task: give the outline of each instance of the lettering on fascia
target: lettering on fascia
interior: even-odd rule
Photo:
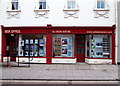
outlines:
[[[112,33],[112,31],[87,31],[87,33]]]
[[[52,31],[52,33],[71,33],[71,31],[63,30],[65,31],[57,30],[56,31]]]
[[[20,30],[5,30],[5,33],[20,33]]]

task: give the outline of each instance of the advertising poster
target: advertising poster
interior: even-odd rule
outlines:
[[[24,46],[24,40],[20,40],[20,46]]]
[[[69,43],[72,43],[72,38],[69,38]]]
[[[33,56],[33,52],[30,52],[30,56]]]
[[[29,45],[25,45],[25,50],[29,50]]]
[[[33,39],[30,39],[30,44],[33,44]]]
[[[19,52],[19,56],[23,56],[23,50],[22,50],[20,51]]]
[[[35,44],[38,44],[38,39],[35,39]]]
[[[68,45],[68,50],[72,50],[72,45]]]
[[[62,47],[62,54],[67,54],[67,47]]]
[[[29,44],[29,39],[26,39],[25,42],[25,44]]]
[[[38,50],[38,45],[34,45],[34,50]]]
[[[55,38],[55,42],[61,42],[61,38]]]
[[[29,55],[28,51],[25,51],[25,56],[29,56]]]
[[[40,46],[44,46],[44,39],[39,39],[39,44]]]
[[[70,50],[68,53],[68,56],[72,56],[72,52]]]
[[[62,44],[67,44],[67,39],[62,39]]]
[[[40,49],[39,51],[39,55],[42,56],[44,56],[44,49]]]
[[[30,45],[30,50],[33,50],[34,48],[34,46],[32,45]]]
[[[36,50],[34,53],[34,56],[38,56],[38,52]]]

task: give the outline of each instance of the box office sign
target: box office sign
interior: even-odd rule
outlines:
[[[20,33],[20,30],[4,30],[4,33]]]

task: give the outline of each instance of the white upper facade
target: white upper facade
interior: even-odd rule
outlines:
[[[45,25],[50,24],[53,26],[111,26],[115,24],[115,20],[116,14],[115,9],[116,11],[116,0],[0,0],[0,17],[1,19],[0,24],[6,26],[47,26]]]

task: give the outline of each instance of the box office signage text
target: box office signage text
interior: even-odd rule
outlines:
[[[20,33],[20,30],[6,30],[3,32],[8,33]]]

